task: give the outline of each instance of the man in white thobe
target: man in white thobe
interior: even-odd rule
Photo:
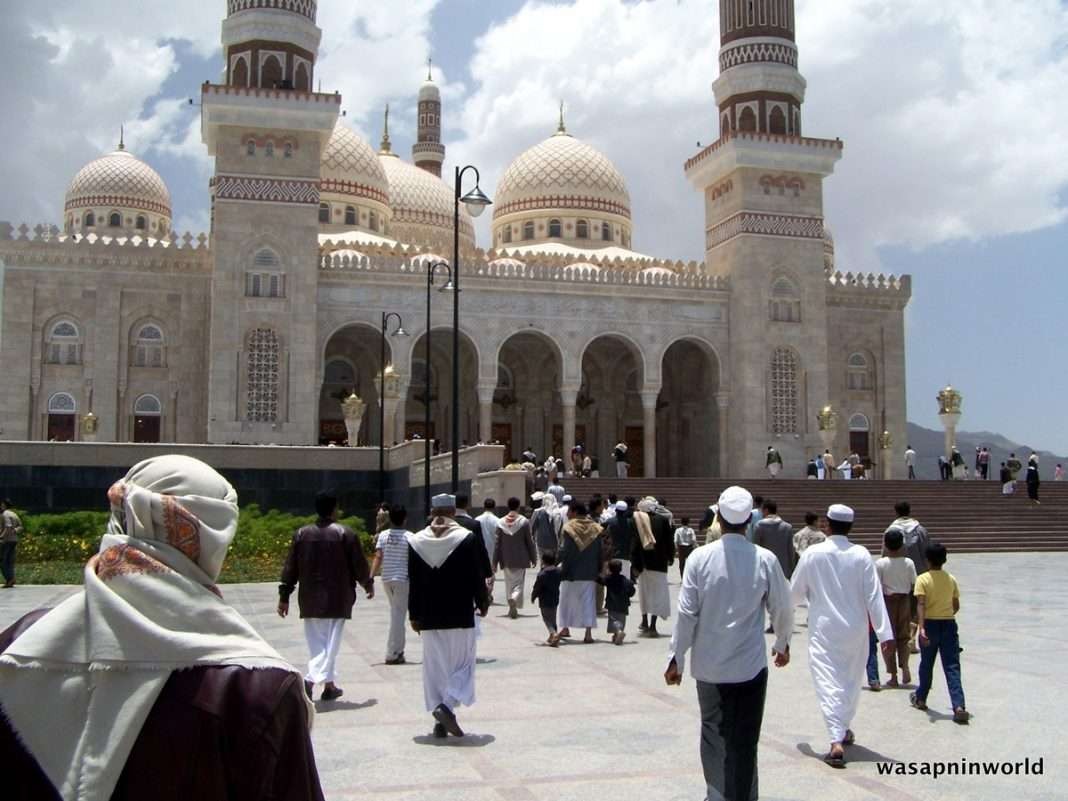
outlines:
[[[807,602],[809,607],[809,664],[821,710],[831,737],[831,747],[824,760],[833,767],[845,767],[844,748],[856,740],[850,727],[857,709],[868,653],[868,633],[869,621],[885,653],[893,644],[894,639],[873,559],[866,548],[851,543],[848,538],[854,522],[854,511],[845,505],[832,505],[827,512],[828,540],[806,548],[793,575],[792,592],[795,603]]]
[[[496,504],[494,499],[486,499],[483,506],[484,512],[473,519],[480,525],[487,553],[492,563],[496,543],[496,530],[500,519],[496,514]],[[495,576],[491,576],[487,581],[492,605],[492,600]]]

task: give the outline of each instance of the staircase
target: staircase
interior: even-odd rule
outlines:
[[[913,515],[927,528],[933,538],[943,541],[952,554],[1003,551],[1068,551],[1068,482],[1043,482],[1040,493],[1043,505],[1033,506],[1027,498],[1025,483],[1018,482],[1016,496],[1003,498],[999,481],[842,481],[687,479],[568,479],[562,484],[577,499],[589,499],[593,494],[642,497],[649,495],[665,499],[677,520],[687,515],[695,529],[708,506],[716,501],[721,491],[730,484],[742,484],[754,494],[776,500],[780,515],[798,529],[804,525],[804,512],[812,511],[822,515],[833,502],[853,506],[857,516],[852,539],[877,553],[880,549],[884,530],[895,517],[894,504],[904,499],[911,504]]]

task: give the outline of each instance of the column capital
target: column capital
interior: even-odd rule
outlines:
[[[660,387],[655,388],[646,388],[640,391],[640,395],[643,408],[647,410],[655,410],[656,408],[660,393]]]
[[[572,408],[576,406],[579,388],[561,388],[559,391],[562,406]]]
[[[480,404],[492,404],[496,390],[496,382],[491,387],[491,385],[480,382],[477,389],[477,393]]]

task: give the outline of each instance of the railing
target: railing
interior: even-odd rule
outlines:
[[[689,170],[733,139],[798,145],[806,147],[822,149],[836,149],[840,151],[844,148],[844,143],[840,139],[832,140],[771,133],[729,130],[724,132],[720,139],[705,148],[686,162],[684,170]]]

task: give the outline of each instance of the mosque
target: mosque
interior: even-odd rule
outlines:
[[[828,404],[838,414],[832,449],[877,461],[880,442],[906,443],[904,310],[911,296],[910,278],[837,272],[823,212],[823,183],[843,154],[843,142],[803,135],[805,80],[799,71],[793,0],[720,0],[720,73],[714,84],[718,140],[685,160],[684,171],[705,205],[705,258],[686,265],[634,251],[642,221],[633,219],[626,179],[608,158],[559,121],[556,132],[518,155],[495,187],[481,187],[492,199],[492,241],[479,243],[466,209],[459,216],[461,302],[458,430],[452,430],[452,294],[431,293],[430,358],[426,360],[428,266],[453,255],[454,191],[441,177],[445,158],[440,90],[430,79],[418,91],[418,137],[409,161],[392,150],[387,125],[378,151],[344,123],[339,95],[313,91],[320,38],[315,0],[228,0],[222,34],[226,80],[201,86],[202,138],[213,160],[211,231],[197,237],[172,233],[172,197],[157,171],[123,147],[88,163],[71,181],[60,226],[1,225],[0,439],[311,445],[346,439],[341,401],[354,390],[367,404],[358,442],[377,446],[381,423],[387,444],[429,434],[444,444],[500,441],[511,459],[527,447],[561,456],[580,443],[607,469],[614,444],[629,443],[632,476],[751,476],[761,473],[767,446],[780,449],[789,475],[801,475],[808,456],[825,448],[817,417]],[[386,335],[386,402],[379,403],[383,313],[398,313],[408,337]]]

